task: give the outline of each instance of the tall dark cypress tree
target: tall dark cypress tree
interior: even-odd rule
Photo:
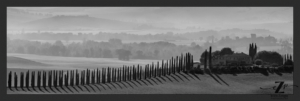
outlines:
[[[31,87],[35,87],[35,73],[36,72],[32,71],[31,80]]]
[[[63,85],[63,71],[60,71],[59,80],[59,86],[62,87]]]
[[[12,72],[10,71],[8,75],[9,75],[8,78],[8,86],[10,90],[12,87]]]
[[[207,52],[208,54],[207,50],[205,50],[204,57],[204,71],[208,70],[207,69]]]
[[[76,74],[75,72],[76,78],[75,82],[77,83],[74,83],[78,86],[80,83],[79,82],[80,78],[79,80],[79,74],[77,68],[76,70]]]
[[[110,83],[110,68],[108,66],[106,74],[107,73],[106,75],[107,77],[107,81],[105,82]]]
[[[26,74],[26,80],[25,85],[26,83],[26,88],[29,89],[29,69]]]
[[[212,47],[210,45],[209,56],[209,69],[212,69]]]
[[[14,74],[14,87],[17,91],[18,90],[17,86],[18,88],[18,77],[15,71]]]
[[[48,76],[48,85],[50,88],[51,90],[52,84],[52,79],[53,71],[49,71]],[[46,88],[46,80],[45,78],[44,80],[45,84],[44,88]],[[45,77],[46,79],[46,71],[45,73]]]
[[[65,86],[69,86],[69,71],[67,69],[67,73],[65,79]]]
[[[24,86],[24,73],[22,72],[20,72],[20,86],[22,90]]]
[[[257,51],[257,46],[255,42],[255,45],[254,50],[253,57],[256,55]]]
[[[38,71],[37,80],[37,86],[40,90],[41,82],[41,73],[42,72]]]
[[[137,79],[140,80],[140,68],[138,63],[137,70]]]
[[[139,77],[140,81],[142,78],[142,65],[139,70],[140,79]]]
[[[53,86],[56,87],[57,87],[57,70],[54,70],[54,74],[53,77],[54,75],[53,79],[54,81],[53,82]]]
[[[99,69],[97,67],[97,69],[96,72],[97,70],[96,75],[96,83],[99,83]]]
[[[71,70],[70,73],[70,86],[74,86],[74,70]]]
[[[249,46],[249,55],[253,61],[253,55],[252,57],[253,51],[253,47],[251,43]]]

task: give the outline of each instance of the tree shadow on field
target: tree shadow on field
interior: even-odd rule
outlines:
[[[178,82],[179,82],[174,76],[170,75],[170,76]]]
[[[180,73],[177,73],[187,79],[189,81],[191,80],[189,79],[184,75]]]
[[[224,83],[228,86],[230,85],[222,79],[219,75],[215,74],[214,75],[218,78]]]
[[[149,85],[144,81],[142,79],[138,81],[144,82],[143,83],[147,86]]]
[[[163,84],[162,81],[161,82],[158,78],[154,78],[158,81],[162,84]]]
[[[151,78],[149,80],[153,81],[157,86],[159,84]]]
[[[180,79],[184,82],[184,81],[181,77],[176,74],[178,73],[174,74],[174,75]]]
[[[173,82],[168,76],[164,76],[171,81],[172,82]]]
[[[136,86],[137,88],[138,86],[138,85],[132,81],[128,81],[130,82]]]
[[[218,80],[209,72],[210,73],[206,73],[210,76],[216,81],[220,84],[222,85],[219,80]]]

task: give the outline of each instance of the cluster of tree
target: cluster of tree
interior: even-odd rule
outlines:
[[[263,61],[261,62],[265,64],[276,65],[283,65],[283,59],[282,54],[281,56],[278,52],[272,51],[260,51],[255,55],[254,59],[257,61]]]
[[[281,65],[285,64],[288,65],[293,65],[293,60],[292,62],[291,57],[287,58],[286,62],[284,63],[283,63],[283,59],[284,61],[282,54],[281,56],[278,52],[272,51],[259,51],[259,52],[255,54],[254,59],[253,59],[255,64],[260,65],[264,64],[271,65]],[[234,54],[234,50],[233,52],[230,48],[226,47],[222,49],[220,50],[222,51],[217,50],[213,52],[212,53],[212,58],[220,56],[229,55]],[[201,55],[200,62],[202,63],[204,62],[205,50]]]
[[[233,52],[232,49],[228,47],[225,47],[220,50],[222,51],[218,50],[215,50],[217,51],[212,52],[212,58],[213,58],[226,55],[230,55],[234,54],[234,50]],[[204,62],[205,54],[205,50],[201,55],[200,62],[203,63]],[[208,51],[206,51],[207,53],[208,55]]]
[[[140,42],[142,43],[122,43],[122,40],[118,39],[111,39],[107,42],[100,42],[89,40],[77,43],[73,42],[66,44],[61,41],[57,41],[52,44],[48,42],[32,41],[16,39],[12,39],[8,38],[7,43],[7,53],[19,53],[30,54],[45,55],[54,56],[77,57],[100,58],[119,58],[120,60],[139,59],[169,59],[173,56],[181,55],[179,54],[184,53],[191,52],[194,56],[195,60],[198,60],[203,50],[203,48],[198,45],[193,46],[181,45],[176,45],[172,43],[162,41],[150,43]]]

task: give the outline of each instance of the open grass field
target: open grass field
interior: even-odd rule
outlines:
[[[52,92],[48,87],[48,91],[44,90],[42,92],[38,90],[34,91],[30,87],[31,91],[20,91],[21,89],[17,91],[13,88],[14,91],[8,90],[7,91],[8,94],[272,94],[276,91],[271,89],[265,90],[260,89],[260,87],[267,88],[279,85],[274,83],[277,81],[283,81],[287,84],[292,85],[293,83],[293,74],[283,73],[283,75],[281,76],[274,74],[270,74],[268,77],[258,73],[240,74],[235,75],[227,74],[211,74],[213,75],[205,74],[204,75],[198,74],[194,75],[181,73],[177,74],[179,73],[164,77],[158,78],[154,78],[147,80],[130,81],[113,83],[105,84],[87,85],[83,86],[67,87],[55,89],[54,88]],[[7,62],[7,71],[17,72],[17,74],[22,71],[26,71],[28,70],[32,71],[43,70],[70,70],[79,69],[77,70],[94,69],[104,67],[121,67],[124,65],[138,65],[136,64],[144,65],[150,63],[160,61],[158,60],[139,60],[121,61],[117,59],[91,58],[64,57],[44,56],[23,54],[7,54],[8,57]],[[293,94],[293,87],[291,86],[284,89],[285,94]]]

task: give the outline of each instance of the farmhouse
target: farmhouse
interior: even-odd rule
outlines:
[[[251,58],[250,56],[244,53],[235,53],[231,55],[226,55],[212,58],[212,64],[215,65],[230,65],[228,64],[235,65],[243,65],[250,64],[252,63]]]

